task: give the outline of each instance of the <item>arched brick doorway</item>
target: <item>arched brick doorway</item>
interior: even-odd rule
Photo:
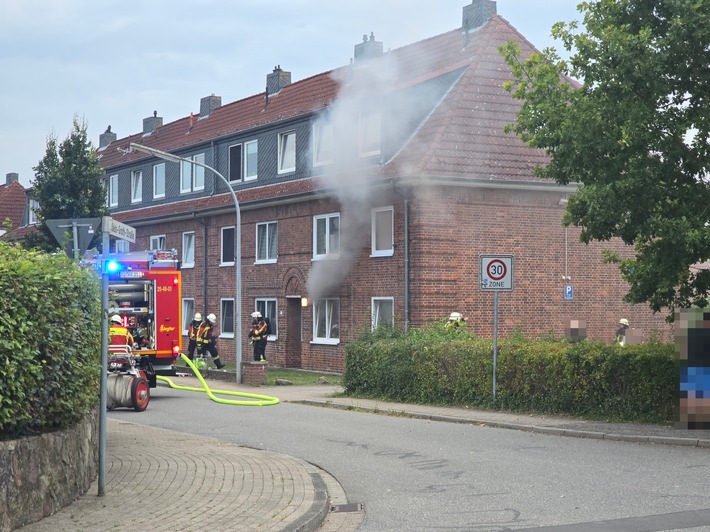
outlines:
[[[285,367],[290,368],[302,368],[303,321],[303,308],[301,304],[305,283],[303,274],[299,268],[290,268],[284,277],[284,283],[286,303],[286,330],[285,353]]]

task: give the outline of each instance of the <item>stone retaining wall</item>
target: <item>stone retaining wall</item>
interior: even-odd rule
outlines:
[[[40,520],[59,511],[86,493],[98,474],[99,420],[99,408],[69,429],[16,440],[0,441],[0,531],[5,532]]]

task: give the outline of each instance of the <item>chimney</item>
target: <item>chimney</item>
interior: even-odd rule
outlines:
[[[273,73],[267,74],[266,85],[266,92],[269,96],[277,94],[284,87],[291,84],[291,72],[283,71],[279,65],[274,68]]]
[[[462,28],[463,32],[468,32],[476,29],[482,26],[492,17],[497,14],[496,1],[492,0],[472,0],[471,4],[463,7],[463,17]]]
[[[373,31],[368,39],[367,35],[363,35],[363,42],[354,46],[354,61],[356,62],[371,59],[382,55],[383,51],[383,43],[375,40]]]
[[[102,149],[108,146],[113,141],[117,140],[117,135],[111,131],[111,126],[109,125],[104,133],[100,134],[99,141],[99,149]]]
[[[221,107],[221,97],[213,94],[207,97],[203,97],[200,101],[200,110],[199,117],[204,118],[208,117],[212,111],[220,107]]]
[[[11,172],[6,174],[6,185],[9,185],[14,182],[18,182],[19,180],[19,174],[15,172]]]
[[[154,111],[153,116],[143,119],[143,136],[148,135],[155,131],[159,127],[163,126],[163,118],[157,116],[157,111]]]

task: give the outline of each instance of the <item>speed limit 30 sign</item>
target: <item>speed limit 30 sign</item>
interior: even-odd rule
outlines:
[[[479,255],[479,289],[485,291],[513,291],[513,286],[514,260],[512,255]]]

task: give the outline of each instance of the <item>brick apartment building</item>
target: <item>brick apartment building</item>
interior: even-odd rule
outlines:
[[[16,172],[6,173],[6,179],[5,184],[0,185],[0,238],[4,237],[7,239],[12,233],[13,235],[22,228],[36,223],[36,219],[33,212],[27,210],[28,200],[26,190],[19,182],[19,176]]]
[[[266,76],[266,92],[224,105],[218,95],[202,98],[199,112],[165,124],[157,112],[143,121],[143,131],[121,138],[109,130],[100,137],[99,147],[111,216],[138,229],[133,250],[176,248],[182,260],[184,329],[195,311],[217,314],[221,333],[218,346],[223,360],[235,361],[236,340],[243,342],[244,361],[252,359],[246,338],[251,312],[257,309],[271,318],[274,329],[266,358],[274,365],[339,372],[344,369],[345,345],[363,331],[391,321],[416,327],[459,310],[477,335],[492,337],[494,293],[479,290],[479,254],[514,256],[514,291],[499,293],[499,334],[564,335],[572,320],[584,320],[589,338],[611,341],[619,318],[625,317],[647,337],[653,330],[667,332],[662,316],[621,302],[627,288],[615,266],[602,263],[601,249],[610,247],[629,255],[620,242],[586,245],[579,243],[579,230],[561,226],[566,200],[576,189],[534,178],[533,169],[547,158],[502,130],[520,107],[501,86],[511,75],[496,48],[510,40],[517,41],[526,55],[535,47],[498,14],[492,0],[475,0],[463,8],[462,27],[386,53],[372,34],[355,46],[352,64],[294,82],[280,65]],[[235,325],[235,206],[224,181],[202,166],[167,161],[128,149],[132,142],[207,164],[224,176],[237,195],[241,211],[242,322]],[[573,298],[563,297],[564,286],[573,286]]]

